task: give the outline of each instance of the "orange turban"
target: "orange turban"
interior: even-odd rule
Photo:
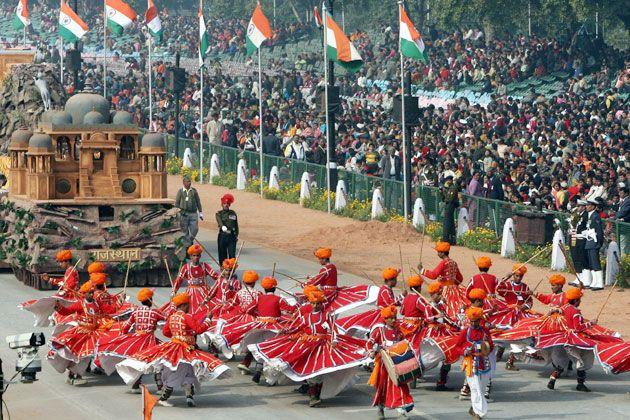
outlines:
[[[322,259],[328,259],[330,258],[332,254],[332,250],[329,248],[320,248],[316,250],[314,254],[317,258]]]
[[[247,284],[254,284],[259,278],[259,276],[257,272],[252,270],[248,270],[243,273],[243,282]]]
[[[315,290],[310,292],[307,296],[309,302],[312,303],[320,303],[324,302],[325,298],[325,296],[323,292],[318,290]]]
[[[566,282],[566,278],[563,276],[559,274],[554,274],[549,277],[549,283],[553,285],[564,285]]]
[[[94,291],[95,289],[95,288],[94,284],[90,281],[88,281],[81,286],[79,290],[80,293],[85,294],[91,291]]]
[[[575,300],[580,298],[584,295],[581,289],[572,287],[565,292],[565,296],[567,300],[572,301],[570,300]]]
[[[139,291],[137,296],[138,300],[138,301],[143,302],[149,300],[153,297],[154,293],[152,289],[146,288],[144,288]]]
[[[480,299],[482,300],[486,298],[486,293],[483,289],[477,288],[475,288],[469,291],[468,298],[471,300],[476,299]]]
[[[105,264],[101,262],[96,261],[88,265],[88,266],[87,270],[89,274],[97,273],[101,273],[105,272],[106,268]]]
[[[514,264],[512,268],[513,273],[518,274],[520,274],[522,277],[527,271],[527,269],[525,265],[521,264]]]
[[[391,318],[395,318],[397,315],[397,308],[394,306],[389,306],[381,309],[380,314],[383,319]]]
[[[407,279],[407,285],[410,287],[415,287],[422,286],[423,282],[422,278],[418,275],[413,275]]]
[[[190,302],[189,301],[190,299],[188,294],[186,293],[179,293],[171,299],[172,303],[177,307]]]
[[[94,273],[90,274],[90,282],[92,282],[95,286],[104,285],[107,279],[107,275],[105,273],[97,272],[99,273]]]
[[[438,252],[449,252],[451,247],[450,243],[440,241],[436,243],[435,250]]]
[[[384,269],[382,273],[382,276],[384,280],[390,280],[394,279],[398,276],[399,272],[396,268],[389,267],[385,269]]]
[[[271,277],[264,277],[261,282],[261,286],[266,290],[274,288],[277,286],[277,281],[275,278]]]
[[[483,308],[471,307],[466,310],[466,316],[469,320],[473,321],[481,319],[483,316]]]
[[[482,269],[491,267],[492,263],[490,258],[486,256],[482,256],[482,257],[477,258],[476,263],[478,267],[478,268]]]
[[[442,286],[441,285],[439,282],[435,282],[430,284],[429,284],[427,289],[430,294],[434,294],[440,291]]]
[[[190,246],[187,251],[188,255],[201,255],[203,250],[201,246],[198,244],[194,244]]]
[[[225,259],[222,264],[222,268],[226,270],[229,270],[236,269],[237,266],[235,258],[228,258],[230,259]]]
[[[321,291],[318,286],[312,285],[307,284],[304,288],[303,290],[303,294],[308,298],[308,295],[313,292],[316,291]]]
[[[228,194],[223,195],[221,198],[221,203],[224,204],[231,205],[234,201],[234,197],[233,195],[228,193]]]
[[[72,252],[69,250],[62,250],[56,253],[56,260],[59,262],[72,260]]]

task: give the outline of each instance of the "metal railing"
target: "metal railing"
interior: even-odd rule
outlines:
[[[403,182],[347,171],[341,167],[338,171],[338,178],[345,181],[347,199],[370,201],[375,188],[380,188],[383,196],[386,212],[402,215],[404,210],[404,187]],[[462,199],[469,212],[469,221],[472,226],[478,226],[491,229],[500,237],[506,219],[520,212],[537,211],[536,207],[496,200],[464,194]],[[326,188],[326,170],[325,166],[304,161],[269,155],[264,155],[264,181],[268,182],[269,172],[274,165],[278,167],[280,181],[295,184],[300,183],[303,172],[310,173],[312,181],[320,188]],[[259,167],[259,153],[214,144],[204,143],[204,168],[209,168],[211,156],[216,153],[219,157],[221,174],[236,172],[239,159],[245,159],[249,171],[248,176],[258,177]],[[412,191],[412,203],[418,198],[422,199],[428,221],[443,222],[443,208],[438,188],[418,185]],[[630,252],[630,223],[605,219],[606,230],[615,234],[622,254]],[[199,144],[198,140],[180,139],[179,150],[179,157],[183,157],[184,151],[188,147],[197,155]],[[563,227],[567,226],[571,214],[546,210],[543,212],[553,214]],[[175,156],[175,139],[171,135],[168,139],[168,156]],[[196,160],[196,168],[198,168],[198,157]],[[210,182],[209,178],[203,182]]]

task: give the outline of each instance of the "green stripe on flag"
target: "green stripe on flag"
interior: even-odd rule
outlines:
[[[24,23],[22,21],[17,14],[14,14],[12,23],[15,30],[23,30],[25,27]]]
[[[400,46],[403,56],[425,62],[428,62],[428,58],[425,51],[420,51],[416,43],[405,39],[400,39]]]
[[[360,69],[363,65],[363,60],[355,60],[348,62],[342,62],[337,59],[337,49],[331,46],[327,46],[327,54],[329,60],[336,61],[338,65],[345,69],[346,71],[354,73]]]
[[[246,54],[247,56],[251,56],[254,52],[256,52],[258,48],[255,45],[248,36],[247,38],[246,36],[246,47],[247,51]]]
[[[120,25],[108,18],[107,22],[107,26],[114,35],[119,36],[123,34],[124,28]]]
[[[72,43],[78,40],[78,37],[71,31],[65,27],[63,26],[59,26],[58,34],[62,37],[64,41]]]

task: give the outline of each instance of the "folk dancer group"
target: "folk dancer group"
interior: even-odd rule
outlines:
[[[440,365],[436,391],[446,391],[450,367],[461,359],[465,380],[459,397],[471,400],[470,416],[480,419],[486,415],[492,374],[506,347],[512,349],[505,368],[516,371],[515,361],[544,360],[553,366],[547,388],[552,389],[571,361],[577,370],[578,391],[586,391],[586,373],[597,359],[607,372],[620,373],[630,369],[630,346],[613,332],[583,318],[579,308],[584,291],[579,288],[562,289],[567,280],[558,273],[550,277],[551,294],[535,293],[522,281],[527,270],[523,264],[515,265],[511,273],[500,280],[490,273],[491,261],[487,256],[476,259],[479,270],[464,288],[462,275],[445,242],[438,242],[436,249],[441,262],[431,271],[419,264],[419,274],[408,277],[400,294],[396,294],[400,269],[384,268],[382,286],[339,286],[331,249],[321,248],[314,252],[322,267],[319,273],[307,280],[301,293],[281,295],[275,277],[262,278],[258,289],[259,274],[251,270],[243,271],[241,282],[236,275],[238,260],[227,258],[217,270],[200,260],[203,249],[199,244],[188,247],[190,261],[182,266],[174,282],[170,303],[156,307],[151,289],[141,289],[137,294],[138,305],[130,305],[123,294],[111,294],[107,289],[106,265],[96,262],[88,266],[90,280],[80,286],[71,251],[60,251],[56,257],[65,274],[62,278],[44,277],[59,288],[53,297],[25,302],[20,307],[33,313],[39,326],[53,321],[56,328],[47,358],[55,369],[68,374],[68,382],[76,386],[85,384],[85,372],[111,374],[117,372],[134,393],[139,391],[142,375],[153,374],[160,393],[159,404],[171,407],[169,398],[178,387],[184,390],[187,406],[195,406],[194,394],[202,382],[229,377],[231,370],[218,356],[218,352],[225,358],[243,357],[237,367],[244,374],[251,374],[254,382],[276,383],[288,380],[302,384],[301,390],[310,394],[309,406],[314,407],[354,384],[359,369],[367,365],[372,371],[368,383],[376,389],[373,403],[382,419],[385,408],[397,410],[404,417],[413,409],[414,401],[410,391],[418,377]],[[544,314],[532,311],[533,298],[550,307]],[[346,316],[348,310],[375,303],[377,308]],[[427,285],[428,298],[422,294],[423,278],[435,280]],[[200,349],[198,342],[204,340],[215,353]],[[156,337],[159,329],[167,341]]]

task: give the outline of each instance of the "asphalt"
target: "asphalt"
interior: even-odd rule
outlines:
[[[368,372],[361,372],[358,384],[317,408],[308,408],[306,397],[294,392],[295,384],[271,387],[253,384],[248,376],[241,376],[235,369],[236,362],[228,362],[235,374],[229,379],[206,384],[196,396],[198,408],[186,408],[182,393],[176,393],[172,400],[174,408],[156,407],[153,419],[160,420],[222,418],[245,419],[365,419],[376,418],[376,411],[371,405],[372,389],[366,385]],[[587,394],[575,392],[575,377],[559,379],[555,392],[547,390],[545,386],[549,369],[541,366],[521,366],[520,372],[506,372],[500,364],[492,388],[494,401],[489,405],[488,419],[555,419],[592,418],[611,420],[628,418],[630,410],[630,375],[611,376],[605,374],[598,365],[590,371],[587,383],[593,391]],[[64,376],[57,373],[43,360],[43,371],[38,374],[38,380],[31,384],[11,383],[4,395],[6,420],[8,408],[11,419],[116,420],[141,418],[141,397],[126,393],[126,388],[119,377],[89,376],[87,386],[79,388],[66,385]],[[3,336],[42,330],[48,338],[51,329],[34,329],[32,315],[18,309],[17,304],[26,300],[51,294],[34,290],[18,282],[10,272],[4,271],[0,273],[0,351],[6,380],[13,375],[16,353],[5,344]],[[436,371],[427,372],[427,383],[419,383],[418,388],[412,391],[416,404],[410,418],[423,419],[466,419],[469,402],[459,400],[457,391],[464,380],[458,366],[453,366],[449,381],[454,390],[450,392],[433,392]],[[305,260],[264,248],[255,244],[246,243],[241,254],[241,268],[258,270],[262,275],[270,274],[275,261],[277,270],[295,276],[316,273],[319,267],[315,261]],[[200,237],[205,246],[216,255],[214,235],[202,230]],[[339,280],[342,284],[361,281],[358,277],[342,272]],[[278,275],[281,288],[295,290],[295,282]],[[158,289],[156,302],[166,302],[168,289]],[[389,410],[385,415],[394,419],[398,413]],[[46,347],[40,349],[40,356],[45,357]],[[134,288],[128,292],[133,296]],[[155,393],[153,385],[150,390]]]

